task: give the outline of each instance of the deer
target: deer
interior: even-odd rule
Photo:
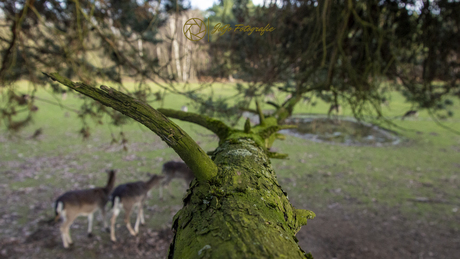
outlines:
[[[115,188],[111,195],[112,209],[111,226],[110,230],[111,240],[116,243],[115,228],[116,218],[117,218],[122,208],[124,209],[125,213],[124,221],[131,235],[136,236],[139,231],[139,223],[145,224],[144,216],[143,211],[143,204],[146,198],[149,191],[155,186],[159,184],[163,176],[157,175],[152,175],[148,181],[143,181],[131,182],[119,185]],[[134,229],[132,227],[130,221],[130,216],[132,211],[136,206],[138,209],[137,217]]]
[[[55,203],[55,215],[56,213],[55,221],[58,221],[60,217],[63,221],[63,222],[60,228],[61,236],[64,248],[68,248],[73,242],[69,233],[69,229],[74,220],[79,216],[88,216],[88,237],[92,237],[92,231],[93,215],[95,211],[100,210],[101,212],[103,225],[106,230],[108,229],[106,220],[105,219],[106,212],[105,211],[105,206],[109,200],[109,196],[115,184],[116,172],[115,170],[108,170],[108,180],[106,186],[89,189],[77,190],[67,192],[58,197]]]
[[[190,184],[190,182],[194,179],[194,175],[193,173],[185,163],[180,161],[169,161],[165,163],[164,162],[162,169],[162,174],[165,176],[162,182],[161,181],[159,196],[160,194],[160,199],[163,199],[163,187],[166,187],[170,193],[169,187],[169,183],[175,178],[182,179],[184,180],[186,184]]]
[[[418,117],[418,111],[414,110],[410,110],[406,112],[401,118],[401,120],[403,120],[407,117]]]

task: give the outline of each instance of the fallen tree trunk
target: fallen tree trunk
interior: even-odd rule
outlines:
[[[218,175],[209,183],[193,182],[184,199],[184,206],[176,215],[173,220],[174,239],[170,247],[168,258],[308,258],[304,251],[298,246],[295,235],[302,225],[307,224],[307,218],[314,218],[314,212],[295,209],[290,203],[286,194],[279,185],[268,157],[251,139],[229,139],[215,151],[212,158],[218,167]]]

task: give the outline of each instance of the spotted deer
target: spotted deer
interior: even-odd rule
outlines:
[[[55,206],[56,222],[60,217],[63,221],[63,222],[60,228],[61,235],[64,247],[67,248],[73,243],[69,233],[69,229],[74,220],[79,216],[88,216],[88,236],[92,237],[92,231],[93,215],[96,210],[101,210],[103,225],[107,230],[107,223],[105,219],[105,206],[109,199],[109,195],[113,188],[115,183],[115,177],[116,173],[114,169],[106,172],[109,174],[106,187],[101,187],[89,189],[70,191],[65,193],[56,199]]]
[[[160,186],[160,199],[163,199],[163,187],[167,188],[170,194],[171,194],[170,190],[169,189],[169,184],[172,180],[176,178],[179,179],[183,179],[186,184],[190,184],[190,182],[194,179],[194,175],[193,173],[185,163],[180,161],[169,161],[165,163],[164,162],[162,169],[162,173],[164,176],[164,178]]]
[[[139,223],[144,224],[145,222],[143,212],[143,204],[146,198],[148,192],[155,186],[159,184],[163,176],[157,175],[153,175],[148,181],[144,181],[132,182],[123,184],[116,187],[111,196],[113,214],[112,214],[110,231],[111,235],[111,240],[116,243],[115,230],[115,225],[116,219],[120,212],[123,207],[125,214],[124,221],[131,235],[136,236],[139,230]],[[130,221],[130,216],[132,211],[134,207],[138,207],[137,217],[134,229],[132,227]]]

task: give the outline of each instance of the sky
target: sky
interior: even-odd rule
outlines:
[[[192,9],[196,8],[204,11],[205,10],[211,7],[212,7],[213,3],[217,3],[220,1],[218,0],[189,0],[191,4]],[[405,7],[409,10],[416,10],[414,11],[420,10],[423,6],[422,0],[417,0],[415,4],[416,5],[408,6]],[[256,5],[263,5],[264,1],[268,3],[272,0],[252,0],[252,2]],[[0,12],[0,19],[3,15],[3,13],[1,9]],[[22,8],[19,2],[17,8],[20,9]],[[138,2],[142,2],[142,0],[138,0]],[[460,0],[452,0],[455,1],[460,1]],[[437,10],[433,10],[434,13]],[[432,1],[434,0],[429,0]]]
[[[217,3],[220,1],[218,0],[190,0],[192,8],[192,9],[197,8],[201,10],[205,10],[211,7],[212,7],[213,3]],[[253,0],[254,5],[262,5],[264,1],[265,0]],[[269,0],[266,1],[269,2]]]
[[[212,7],[213,3],[217,3],[220,1],[218,0],[189,0],[191,3],[192,10],[196,8],[204,11],[205,10],[211,7]],[[407,6],[408,10],[416,10],[414,11],[420,10],[423,6],[422,0],[416,0],[415,5]],[[264,1],[264,0],[252,0],[255,6],[256,5],[263,5]],[[268,4],[271,0],[265,0]],[[460,0],[453,0],[456,1],[460,1]],[[434,0],[430,0],[430,2],[432,1]]]

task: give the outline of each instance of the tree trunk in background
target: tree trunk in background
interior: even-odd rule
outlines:
[[[156,53],[159,65],[160,64],[162,64],[162,60],[160,48],[158,45],[156,48]]]
[[[142,58],[143,56],[143,48],[142,41],[139,36],[138,41],[139,56]],[[140,62],[141,66],[142,71],[144,68],[142,59],[140,60],[141,64]]]
[[[306,224],[307,219],[315,215],[311,211],[297,210],[290,203],[286,194],[278,183],[269,159],[266,155],[252,140],[242,139],[225,141],[214,153],[212,158],[219,169],[217,179],[211,183],[203,184],[193,181],[184,199],[184,206],[175,216],[173,220],[173,229],[176,234],[170,246],[168,258],[310,258],[298,245],[295,235],[302,225]]]
[[[179,47],[178,43],[176,39],[173,40],[174,58],[174,62],[176,66],[177,75],[177,79],[180,80],[182,77],[181,65],[180,62]]]
[[[195,80],[197,77],[197,71],[209,70],[208,53],[208,44],[203,38],[202,42],[196,42],[188,40],[183,33],[183,26],[188,19],[193,18],[197,18],[204,19],[199,11],[195,10],[190,10],[182,13],[176,18],[176,14],[172,15],[164,26],[160,28],[157,38],[162,39],[168,39],[154,46],[158,57],[160,66],[164,67],[163,73],[170,77],[175,73],[177,81],[185,82],[191,80]]]
[[[170,44],[169,47],[168,46],[164,44],[157,44],[156,47],[157,55],[160,66],[163,67],[161,70],[162,75],[164,73],[168,75],[168,76],[172,76],[173,72],[172,68],[171,67],[171,63],[167,64],[168,60],[170,60],[172,59],[168,59],[167,54],[166,54],[166,57],[165,54],[166,53],[168,53],[168,49],[170,50]],[[160,32],[159,34],[159,38],[161,38],[164,36],[165,32]],[[171,52],[169,52],[170,57],[171,56]]]
[[[194,53],[193,50],[193,49],[191,44],[187,44],[187,55],[186,59],[184,63],[185,64],[184,69],[185,72],[186,70],[188,75],[187,80],[193,79],[192,78],[192,73],[191,75],[192,69],[191,71],[192,67],[191,61]]]
[[[176,66],[176,70],[177,74],[176,79],[180,80],[181,78],[180,58],[179,55],[179,48],[177,40],[176,29],[176,18],[175,20],[172,16],[170,19],[170,25],[172,41],[171,44],[172,44],[171,49],[172,47],[171,51],[174,53],[171,53],[171,57],[172,63],[173,64]],[[173,56],[174,54],[174,58]]]
[[[168,61],[169,61],[170,72],[170,76],[173,76],[174,72],[174,68],[173,63],[174,65],[173,52],[173,40],[174,36],[172,32],[174,31],[174,27],[171,17],[169,23],[170,25],[169,32],[171,39],[169,43],[168,49],[169,51],[169,57]]]
[[[174,62],[176,66],[177,75],[177,79],[180,80],[182,75],[181,67],[180,62],[179,50],[179,46],[177,41],[175,38],[173,41],[174,57],[175,57]]]
[[[188,80],[189,75],[188,73],[189,71],[187,67],[188,63],[188,61],[190,58],[191,53],[189,50],[189,48],[190,44],[187,44],[186,40],[185,42],[185,37],[183,33],[180,34],[181,41],[180,41],[182,46],[183,46],[182,50],[183,56],[182,68],[182,72],[183,78],[182,76],[182,81],[185,82]],[[182,16],[181,18],[180,16],[180,24],[185,24],[187,18],[186,16]]]

